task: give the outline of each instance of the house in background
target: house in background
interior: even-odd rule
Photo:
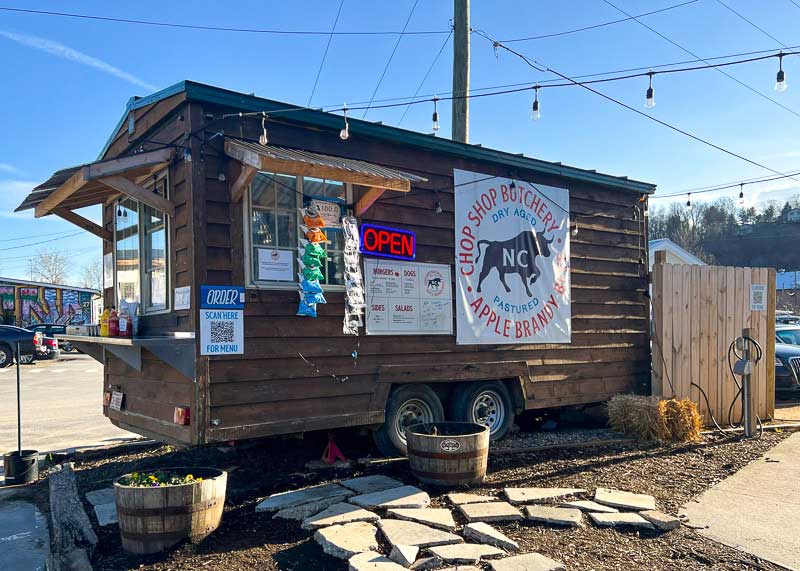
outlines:
[[[666,263],[673,264],[706,265],[706,263],[668,238],[662,238],[649,241],[649,261],[650,271],[652,271],[655,258],[655,251],[666,251]]]
[[[795,223],[800,222],[800,208],[792,208],[787,215],[787,221],[791,223]]]

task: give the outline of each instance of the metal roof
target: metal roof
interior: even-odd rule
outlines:
[[[0,286],[13,286],[11,285],[38,287],[44,287],[60,289],[65,289],[91,293],[96,295],[100,295],[100,291],[89,288],[80,287],[68,285],[24,280],[22,280],[15,278],[10,278],[0,277]]]
[[[512,169],[524,169],[641,193],[652,194],[656,188],[654,184],[569,166],[484,147],[474,144],[461,143],[445,138],[348,117],[351,136],[363,136],[412,146],[435,152],[448,154],[473,160],[505,165]],[[263,111],[281,116],[282,120],[338,131],[342,124],[342,117],[336,114],[289,104],[196,82],[185,80],[143,98],[130,98],[125,111],[101,153],[101,158],[106,153],[115,135],[124,124],[129,112],[185,91],[188,99],[218,105],[245,112]]]
[[[34,188],[26,197],[23,201],[14,211],[17,212],[33,208],[50,195],[51,193],[65,182],[84,165],[65,168],[55,172],[43,183]]]

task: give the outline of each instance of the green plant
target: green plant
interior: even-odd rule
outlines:
[[[134,472],[129,475],[122,478],[118,481],[121,485],[135,487],[151,487],[174,486],[182,485],[202,481],[202,477],[195,477],[191,474],[181,475],[175,473],[160,471],[152,472]]]

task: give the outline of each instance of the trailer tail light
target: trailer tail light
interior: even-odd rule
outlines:
[[[42,344],[42,336],[40,332],[36,332],[34,335],[33,342],[34,346],[38,346]]]
[[[186,426],[190,425],[190,407],[174,407],[174,415],[173,419],[175,424]]]
[[[112,396],[111,391],[105,391],[103,397],[103,405],[104,407],[108,407],[110,403],[111,399]]]

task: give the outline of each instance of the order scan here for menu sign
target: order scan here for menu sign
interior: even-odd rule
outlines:
[[[200,332],[201,355],[244,354],[243,314],[245,299],[244,288],[240,286],[215,286],[201,285]]]
[[[394,334],[453,334],[451,271],[449,265],[409,262],[381,259],[365,258],[366,328],[367,334],[383,335]]]

